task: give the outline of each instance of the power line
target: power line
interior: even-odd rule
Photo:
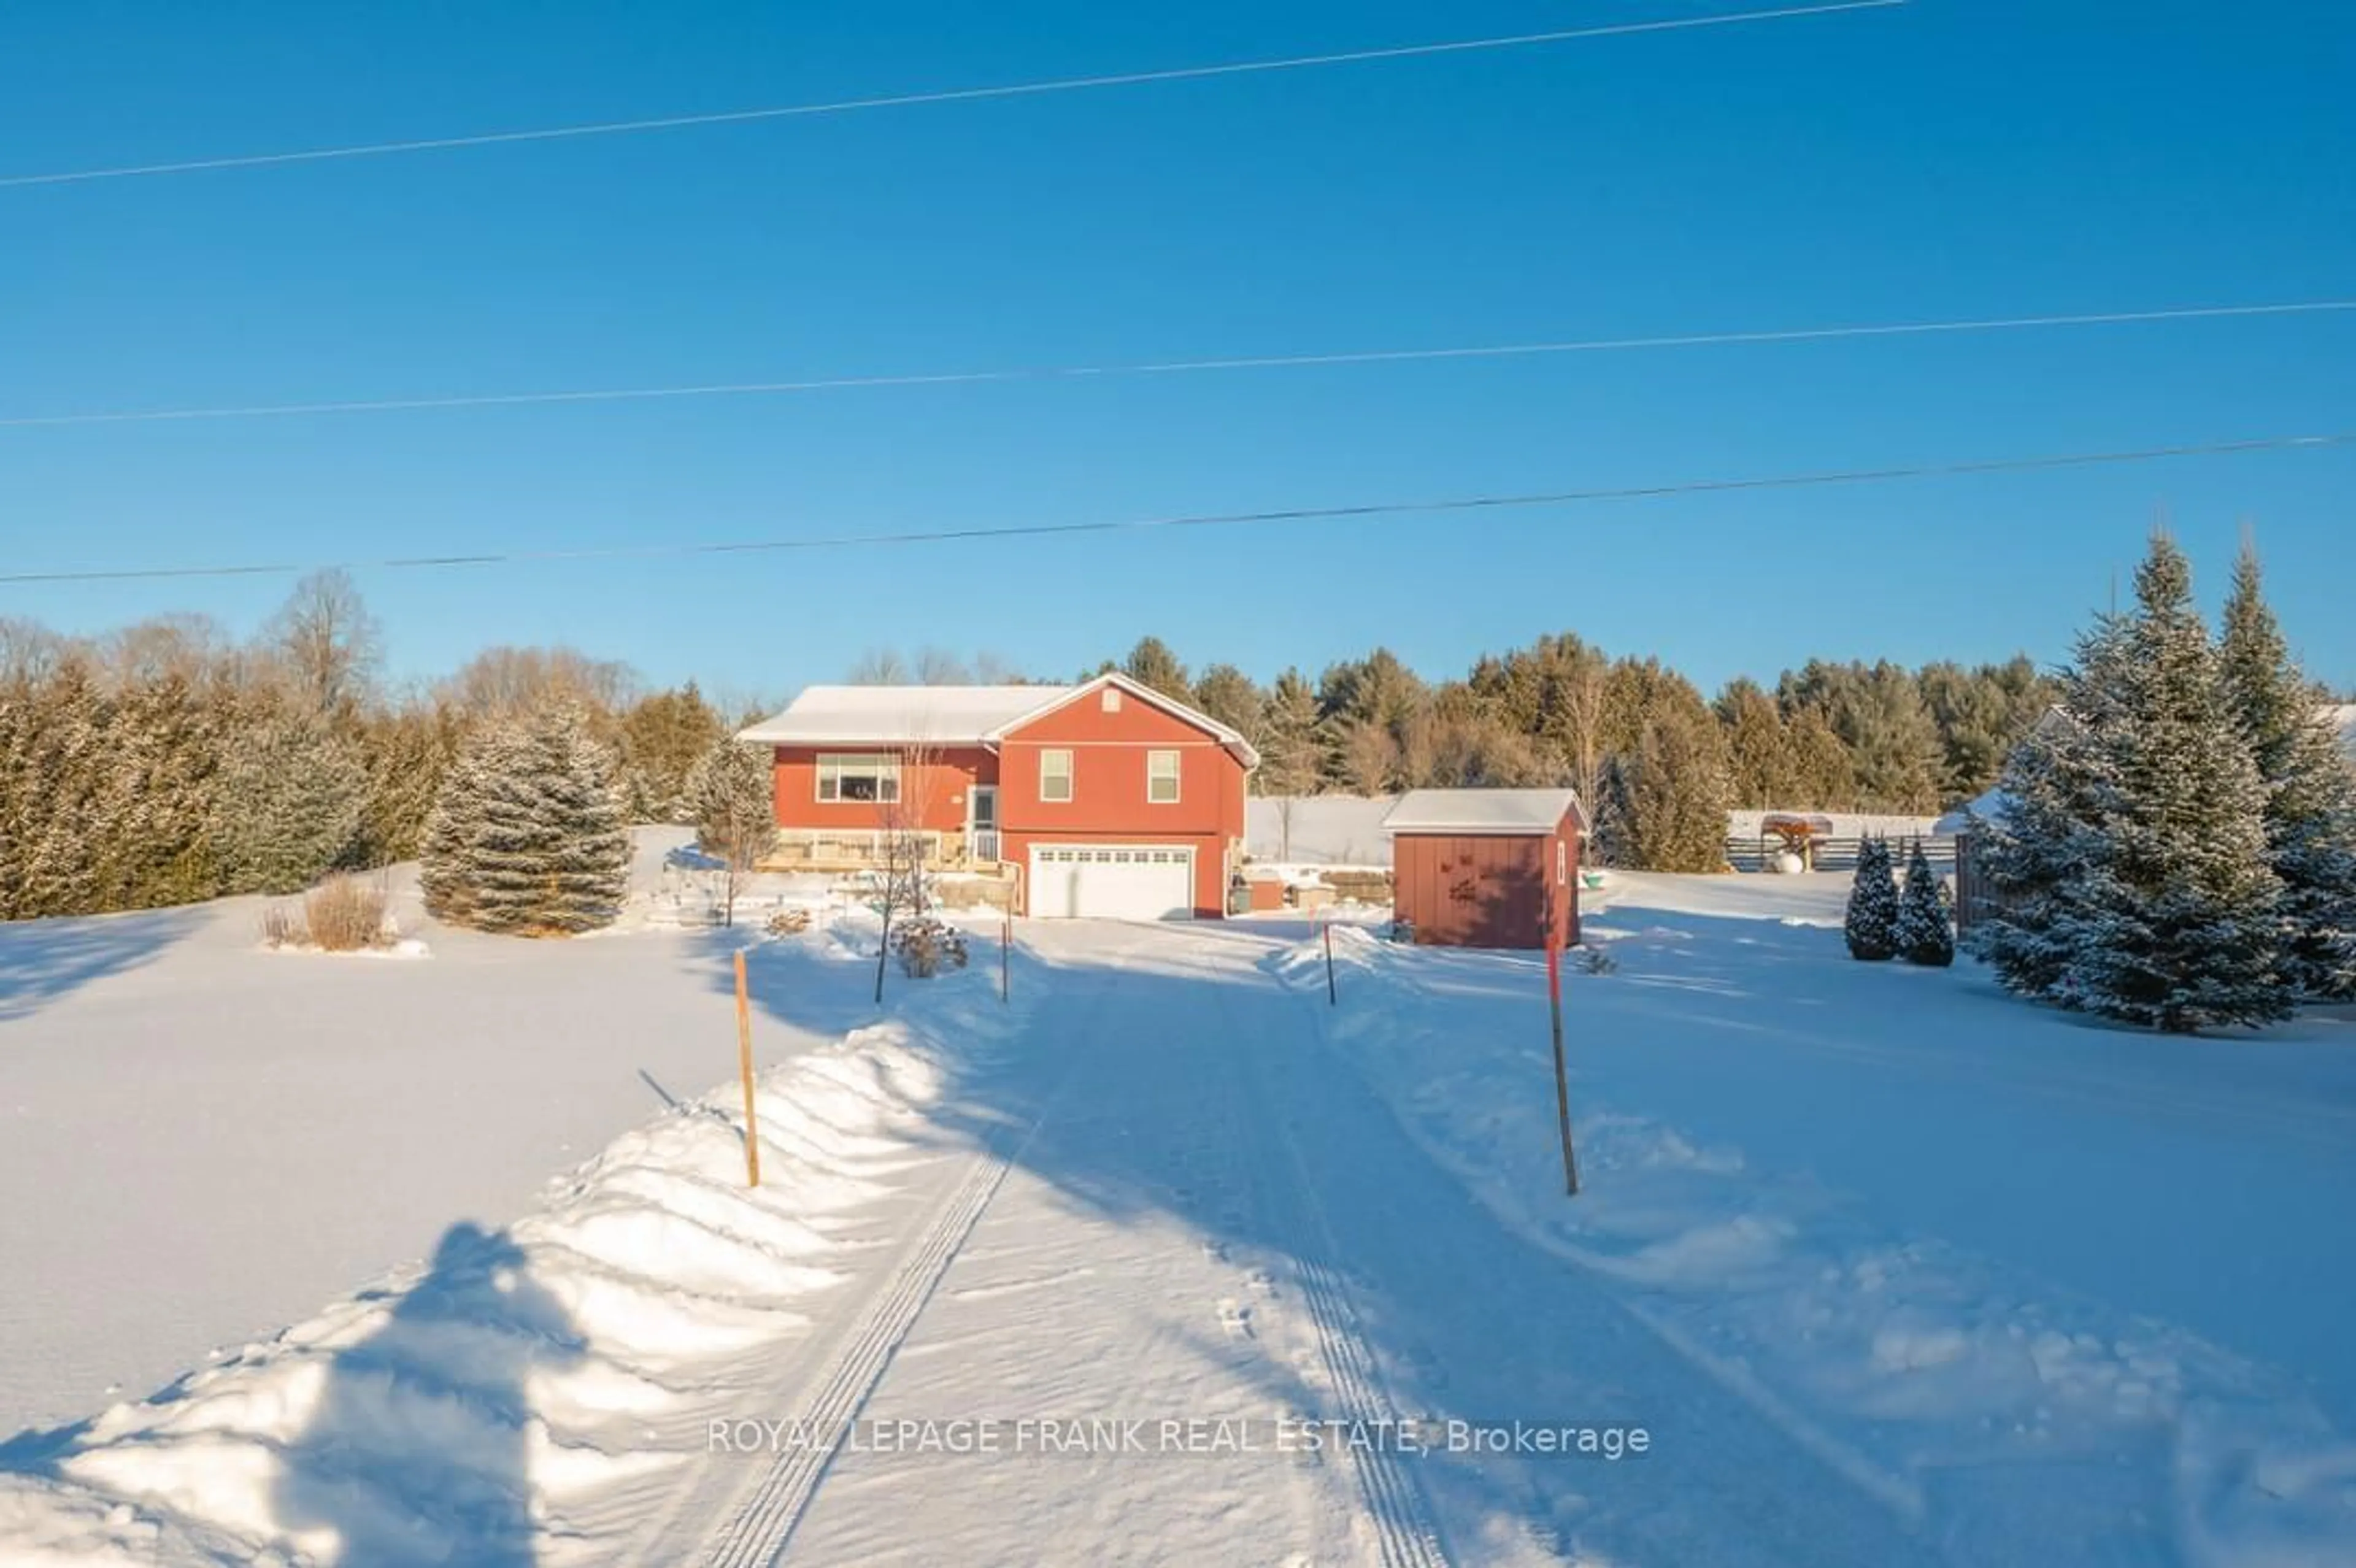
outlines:
[[[0,417],[0,429],[272,418],[755,396],[829,391],[1164,376],[1207,372],[1488,359],[1725,346],[1763,345],[2233,318],[2290,316],[2356,311],[2356,298],[2317,301],[1846,325],[1452,347],[1222,357],[1093,365],[856,376],[788,380],[501,393]]]
[[[2143,448],[1622,486],[1230,512],[1041,524],[910,530],[882,534],[819,536],[728,543],[673,543],[475,553],[309,563],[255,563],[172,568],[126,568],[0,574],[0,585],[300,574],[316,570],[388,571],[592,560],[734,555],[1218,527],[1259,526],[1417,515],[1457,514],[1708,494],[1778,490],[2066,469],[2156,461],[2356,445],[2356,431]]]
[[[0,177],[0,188],[61,185],[643,133],[898,108],[1025,97],[1508,48],[1900,7],[1910,0],[1839,0],[1832,3],[1300,56],[961,89],[920,91],[791,105],[90,169]]]

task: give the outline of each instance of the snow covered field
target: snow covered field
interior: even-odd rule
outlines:
[[[430,961],[386,965],[243,955],[229,908],[119,945],[59,950],[0,1029],[0,1104],[44,1140],[37,1157],[0,1141],[10,1192],[64,1192],[7,1206],[9,1376],[36,1333],[148,1403],[27,1380],[39,1429],[0,1439],[0,1559],[16,1562],[582,1564],[808,1562],[1734,1564],[2326,1564],[2356,1561],[2356,1028],[2318,1019],[2253,1040],[2166,1040],[2090,1027],[2002,999],[1979,975],[1849,964],[1836,929],[1846,879],[1621,876],[1587,924],[1617,972],[1569,977],[1572,1083],[1588,1190],[1560,1197],[1540,967],[1529,957],[1401,949],[1339,926],[1340,1007],[1329,1008],[1312,926],[1273,917],[1197,927],[1026,926],[1006,1007],[987,964],[868,1007],[857,932],[827,929],[755,950],[765,1187],[746,1194],[734,1088],[694,1099],[732,1064],[721,944],[691,933],[640,933],[548,946],[433,939]],[[337,1132],[263,1179],[243,1168],[325,1095]],[[113,1157],[139,1179],[45,1189],[45,1165],[103,1167]],[[643,1061],[685,1104],[606,1095]],[[240,1029],[285,984],[298,1026]],[[98,1328],[49,1322],[106,1309],[108,1294],[145,1305]],[[620,1138],[531,1202],[530,1188],[619,1130]],[[145,1108],[127,1136],[108,1109],[126,1091]],[[394,1051],[390,1066],[372,1105],[351,1086]],[[340,1228],[374,1240],[320,1262]],[[441,974],[449,997],[395,988]]]
[[[486,937],[435,926],[400,895],[404,928],[424,933],[432,956],[412,963],[262,950],[261,898],[116,916],[0,925],[0,1434],[82,1416],[114,1394],[142,1392],[433,1247],[446,1224],[464,1216],[496,1223],[525,1211],[546,1181],[676,1097],[691,1097],[733,1071],[735,1046],[724,972],[728,944],[716,933],[653,929],[557,944]],[[637,881],[651,893],[677,833],[647,835]],[[807,1050],[815,1037],[776,1023],[760,1038],[765,1061]]]

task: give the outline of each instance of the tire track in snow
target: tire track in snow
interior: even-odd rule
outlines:
[[[1290,1252],[1342,1418],[1366,1432],[1397,1433],[1401,1419],[1369,1351],[1345,1281],[1331,1260],[1337,1249],[1307,1162],[1289,1128],[1269,1113],[1270,1089],[1249,1031],[1238,1029],[1221,997],[1222,1036],[1235,1047],[1242,1073],[1223,1074],[1232,1106],[1227,1125],[1240,1129],[1246,1162],[1269,1199],[1280,1236]],[[1428,1502],[1395,1445],[1387,1442],[1349,1445],[1361,1499],[1375,1530],[1382,1568],[1448,1568],[1449,1557]],[[1268,1168],[1273,1151],[1281,1148],[1286,1170]],[[1225,976],[1210,981],[1214,997]]]
[[[948,1268],[1002,1183],[1008,1170],[1044,1120],[1044,1112],[1014,1136],[1003,1129],[991,1147],[975,1157],[962,1179],[931,1217],[916,1246],[882,1286],[856,1328],[811,1381],[815,1390],[797,1412],[801,1430],[814,1440],[785,1448],[701,1557],[709,1568],[764,1568],[777,1561],[816,1493],[834,1456],[834,1445],[855,1421]]]

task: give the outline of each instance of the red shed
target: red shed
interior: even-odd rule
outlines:
[[[1403,795],[1383,820],[1393,843],[1396,914],[1412,923],[1419,944],[1497,948],[1540,949],[1546,943],[1550,917],[1556,940],[1567,946],[1579,941],[1580,848],[1588,822],[1575,792],[1568,789],[1420,789]]]

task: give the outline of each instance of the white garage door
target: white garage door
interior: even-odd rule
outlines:
[[[1194,903],[1194,852],[1190,847],[1035,845],[1031,853],[1029,910],[1035,918],[1086,917],[1138,920],[1192,918]]]

